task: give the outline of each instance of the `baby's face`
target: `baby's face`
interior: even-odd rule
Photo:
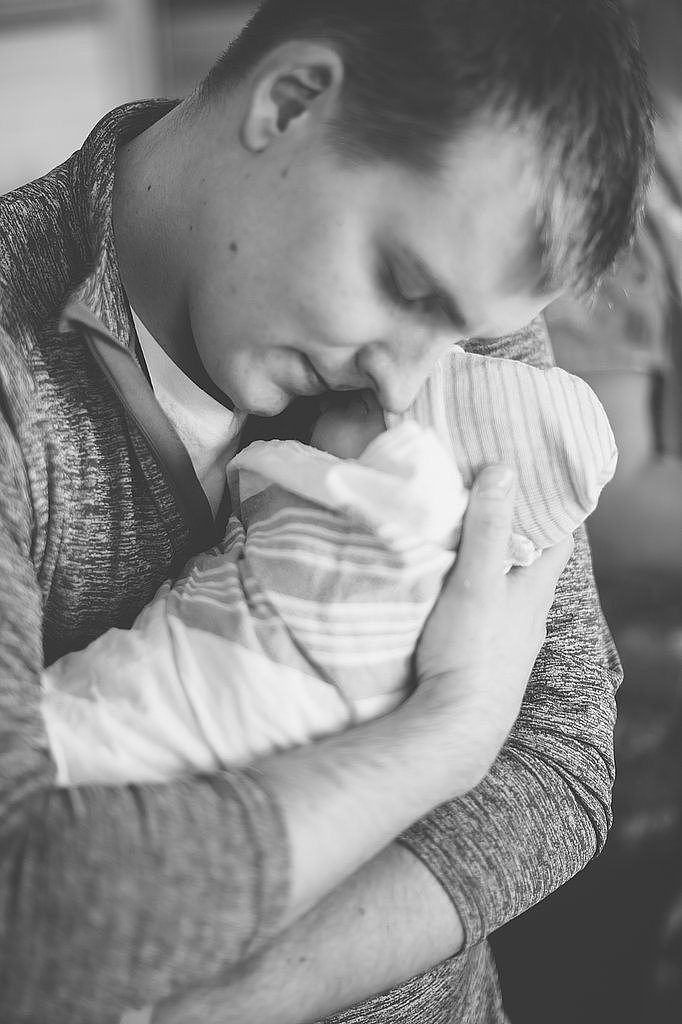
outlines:
[[[321,412],[314,426],[310,441],[312,446],[341,458],[358,458],[369,444],[373,440],[386,429],[383,411],[372,390],[354,391],[333,392],[321,399]]]

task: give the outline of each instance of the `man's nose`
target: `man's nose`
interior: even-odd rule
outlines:
[[[426,344],[413,337],[411,346],[395,346],[379,342],[370,345],[362,350],[357,359],[358,369],[375,392],[382,407],[386,412],[401,413],[410,407],[441,355],[445,353],[454,341],[441,336]]]

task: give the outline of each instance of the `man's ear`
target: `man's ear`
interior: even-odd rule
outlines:
[[[328,114],[338,97],[344,77],[343,63],[337,52],[331,47],[309,43],[291,42],[278,47],[259,64],[251,80],[249,94],[240,132],[241,141],[245,148],[254,153],[264,150],[274,141],[288,132],[302,128],[314,117]]]

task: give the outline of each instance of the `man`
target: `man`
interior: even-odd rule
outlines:
[[[221,533],[224,460],[235,450],[241,413],[277,414],[296,395],[370,386],[388,411],[406,407],[440,354],[465,337],[520,334],[479,348],[540,361],[547,358],[541,328],[521,329],[563,287],[588,288],[631,235],[650,163],[650,113],[643,73],[624,16],[607,0],[420,0],[270,0],[194,96],[182,104],[136,104],[105,117],[78,154],[44,179],[5,197],[1,212],[2,580],[2,959],[0,1017],[5,1021],[116,1021],[122,1010],[189,991],[183,1019],[204,1011],[207,987],[217,993],[220,1020],[310,1020],[401,985],[345,1019],[495,1021],[504,1015],[484,935],[559,885],[602,846],[609,819],[615,655],[601,620],[583,538],[562,580],[528,697],[501,756],[544,634],[546,611],[569,550],[561,548],[520,574],[500,577],[511,517],[510,481],[500,467],[484,474],[474,492],[458,564],[427,626],[416,658],[416,693],[390,716],[319,744],[261,761],[252,768],[167,786],[57,792],[38,710],[39,671],[63,652],[78,649],[112,625],[126,628],[162,580]]]

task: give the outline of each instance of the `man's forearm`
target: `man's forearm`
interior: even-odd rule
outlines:
[[[252,1020],[262,1024],[311,1024],[388,991],[460,952],[465,939],[465,924],[478,926],[470,892],[462,897],[465,921],[440,881],[409,848],[395,842],[270,944],[264,951],[210,985],[189,991],[156,1007],[151,1024],[240,1024]],[[504,813],[503,824],[511,832],[503,841],[507,848],[508,862],[499,862],[500,851],[487,850],[495,862],[491,878],[495,890],[501,889],[499,875],[504,875],[507,909],[504,920],[520,912],[559,883],[554,876],[560,873],[562,882],[580,868],[589,855],[580,850],[580,842],[585,843],[591,826],[584,817],[578,821],[574,800],[557,779],[547,788],[547,811],[552,805],[554,813],[546,820],[545,849],[531,846],[526,830],[538,826],[537,816],[529,815],[522,803],[524,789],[531,790],[536,769],[516,778],[516,787]],[[533,875],[516,861],[517,846],[529,846],[537,857]],[[442,850],[451,876],[455,875],[457,850]],[[514,804],[518,809],[519,836],[512,835]],[[480,819],[479,804],[479,843],[490,830]],[[465,877],[472,866],[460,863],[460,874]],[[469,822],[469,842],[479,845]],[[556,804],[550,805],[550,788],[556,788]]]
[[[241,1024],[250,1019],[263,1024],[310,1024],[402,983],[459,951],[464,937],[458,914],[437,880],[409,850],[395,842],[261,952],[221,980],[156,1007],[152,1024]]]
[[[280,805],[288,832],[291,873],[290,903],[282,919],[287,926],[383,849],[406,828],[441,803],[469,791],[481,780],[491,765],[511,723],[502,715],[497,726],[491,725],[495,715],[485,716],[475,702],[423,686],[404,704],[389,715],[319,743],[259,762],[259,768]]]
[[[487,770],[502,739],[488,722],[475,728],[476,706],[442,697],[437,689],[422,688],[393,714],[326,741],[268,759],[254,770],[152,788],[51,790],[26,799],[26,827],[15,843],[8,834],[1,883],[13,897],[14,916],[7,923],[7,980],[0,991],[0,1006],[20,1017],[17,1007],[29,1007],[28,1021],[43,1019],[49,1003],[54,1022],[106,1020],[108,1013],[212,978],[225,964],[241,962],[249,951],[301,915],[436,803],[471,788]]]

